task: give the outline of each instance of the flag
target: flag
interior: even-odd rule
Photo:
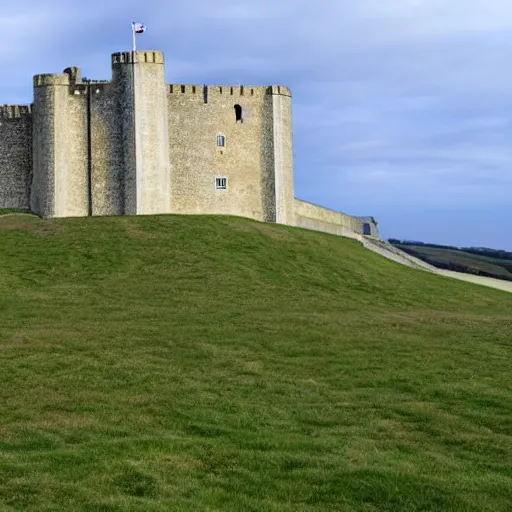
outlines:
[[[142,33],[146,31],[146,26],[142,23],[138,23],[132,22],[133,29],[135,33],[139,34]]]

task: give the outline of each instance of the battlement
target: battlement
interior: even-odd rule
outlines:
[[[274,95],[279,95],[291,97],[292,95],[291,91],[288,87],[280,85],[273,85],[268,88],[269,92],[267,93]]]
[[[32,112],[32,105],[0,105],[0,119],[18,119],[23,117],[30,116]]]
[[[70,74],[66,73],[60,74],[39,74],[34,76],[33,81],[34,87],[57,86],[70,86]]]
[[[185,84],[167,84],[167,90],[169,94],[204,94],[205,90],[210,95],[220,95],[243,96],[252,96],[265,94],[265,87],[257,86],[241,86],[219,85],[207,85]]]
[[[111,62],[113,66],[116,65],[124,64],[143,63],[164,64],[164,56],[163,52],[159,51],[127,51],[121,52],[113,53]]]
[[[289,88],[284,86],[253,86],[241,85],[237,86],[231,85],[210,85],[188,84],[167,84],[167,90],[169,94],[202,94],[207,93],[209,97],[217,95],[240,96],[258,96],[278,94],[291,97],[291,92]]]

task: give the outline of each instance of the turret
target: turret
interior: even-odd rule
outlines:
[[[75,95],[72,86],[77,75],[69,70],[61,74],[42,74],[34,76],[33,137],[33,180],[31,194],[31,210],[43,217],[64,217],[87,216],[89,211],[88,188],[88,166],[86,142],[87,134],[85,99],[82,94]]]
[[[164,57],[162,52],[155,51],[118,52],[112,55],[113,78],[117,85],[120,97],[120,112],[123,135],[123,152],[125,159],[124,192],[124,213],[130,215],[167,213],[171,212],[171,192],[167,105],[167,94],[164,69]]]
[[[290,90],[283,86],[270,86],[267,91],[267,101],[271,103],[268,108],[272,111],[272,123],[271,158],[273,162],[274,202],[275,218],[270,220],[281,224],[294,225],[294,186],[292,124],[292,99]]]

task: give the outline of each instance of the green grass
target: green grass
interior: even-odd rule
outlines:
[[[2,208],[0,208],[0,215],[10,214],[15,213],[29,213],[29,210],[21,209]]]
[[[480,275],[484,275],[501,279],[512,281],[512,272],[508,269],[512,269],[512,260],[496,258],[466,252],[462,250],[418,245],[400,244],[395,244],[398,248],[415,256],[435,266],[443,268],[450,264],[458,266],[458,271]]]
[[[355,241],[303,230],[226,217],[172,216],[40,220],[27,215],[0,218],[0,511],[80,511],[93,512],[134,511],[366,511],[509,511],[512,500],[512,294],[406,268],[364,249]]]

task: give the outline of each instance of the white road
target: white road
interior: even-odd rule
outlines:
[[[437,273],[445,276],[474,283],[512,293],[512,282],[493,278],[473,275],[440,269],[438,269]]]

